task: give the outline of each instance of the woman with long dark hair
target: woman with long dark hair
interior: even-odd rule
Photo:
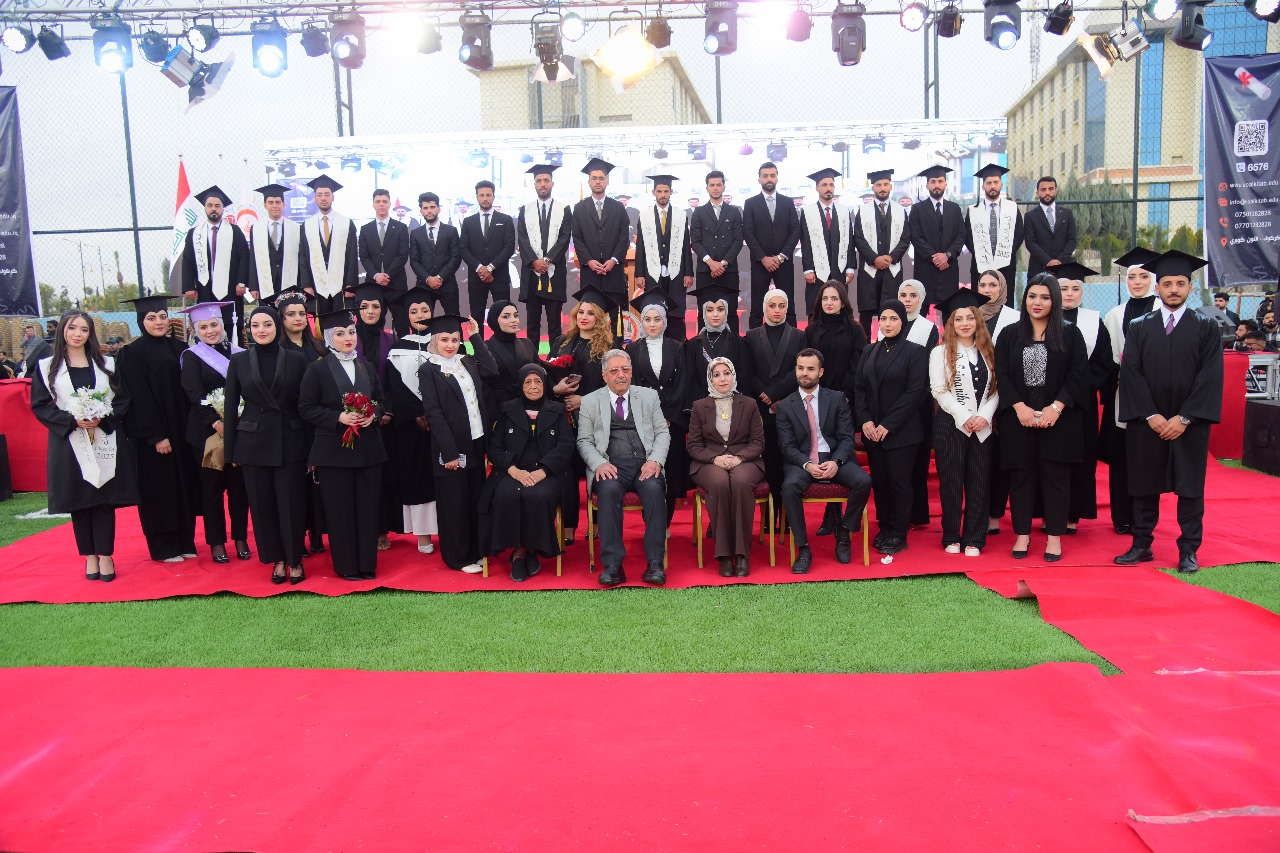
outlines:
[[[52,346],[52,354],[37,361],[31,376],[31,402],[33,413],[48,429],[47,470],[49,512],[70,513],[79,555],[84,556],[86,580],[114,581],[115,508],[135,504],[139,500],[131,448],[121,429],[121,419],[130,406],[127,390],[115,381],[113,360],[101,354],[92,319],[85,311],[69,311],[59,319]],[[76,396],[100,395],[101,415],[79,410]]]
[[[355,295],[357,326],[357,356],[373,367],[383,390],[387,388],[388,357],[396,339],[394,332],[386,328],[388,293],[379,285],[365,284],[356,288]],[[398,490],[399,473],[395,465],[395,432],[384,428],[390,426],[394,416],[391,399],[382,400],[384,408],[379,421],[380,435],[388,460],[382,475],[382,488],[379,494],[379,533],[377,547],[381,552],[391,547],[388,531],[401,532],[401,509],[395,496]]]
[[[1084,342],[1078,328],[1064,321],[1060,288],[1053,273],[1039,273],[1029,281],[1022,300],[1022,315],[1017,326],[1007,329],[996,343],[996,373],[999,390],[998,422],[1001,466],[1010,473],[1010,504],[1015,540],[1012,553],[1018,560],[1027,556],[1037,491],[1043,493],[1046,542],[1045,561],[1061,560],[1061,536],[1065,533],[1070,494],[1070,466],[1081,459],[1081,402],[1087,394],[1087,359]]]

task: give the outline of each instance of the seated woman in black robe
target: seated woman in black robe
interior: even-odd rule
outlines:
[[[498,369],[498,375],[485,382],[488,397],[487,404],[489,415],[496,418],[504,404],[520,397],[518,373],[525,365],[538,363],[536,343],[525,338],[518,337],[520,322],[517,305],[507,300],[497,300],[489,307],[487,324],[494,334],[486,342]]]
[[[540,571],[539,557],[552,558],[563,550],[556,536],[555,513],[560,500],[560,480],[575,453],[575,440],[562,403],[549,398],[545,370],[537,364],[524,365],[517,374],[522,396],[503,405],[487,451],[493,468],[481,491],[478,508],[481,515],[481,552],[492,556],[511,548],[511,580],[523,581]]]

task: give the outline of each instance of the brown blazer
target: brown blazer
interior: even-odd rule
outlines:
[[[712,465],[716,456],[729,454],[741,457],[744,464],[754,464],[763,474],[764,426],[755,401],[739,392],[734,394],[728,442],[723,441],[716,427],[716,407],[714,398],[708,397],[695,401],[692,406],[686,448],[691,461],[690,473],[694,474],[706,465]]]

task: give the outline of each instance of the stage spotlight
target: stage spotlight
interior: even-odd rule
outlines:
[[[262,19],[251,24],[253,65],[264,76],[272,78],[280,76],[288,67],[287,56],[286,32],[275,19]]]
[[[559,166],[563,164],[563,151],[558,149],[553,150],[546,150],[544,156],[545,158],[544,163],[550,165]]]
[[[292,161],[283,161],[277,165],[277,171],[282,177],[291,178],[296,175],[296,164]]]
[[[563,25],[554,21],[533,23],[533,46],[540,67],[534,78],[550,83],[557,83],[563,54],[562,33]]]
[[[707,147],[705,142],[689,143],[687,148],[690,159],[696,161],[705,161],[707,153]]]
[[[1165,22],[1172,18],[1178,11],[1178,0],[1148,0],[1144,7],[1146,15],[1160,22]]]
[[[1173,30],[1172,41],[1179,46],[1199,51],[1203,51],[1212,43],[1213,33],[1204,26],[1204,10],[1210,0],[1185,0],[1177,26]]]
[[[661,160],[668,158],[668,151],[664,148],[658,148],[652,152],[652,156],[656,159]]]
[[[1047,17],[1043,28],[1044,32],[1059,36],[1064,35],[1074,22],[1074,10],[1072,0],[1062,0],[1047,13]]]
[[[587,24],[580,15],[575,12],[570,11],[561,17],[559,25],[559,34],[566,40],[570,42],[575,42],[581,39],[585,35]]]
[[[653,46],[658,49],[670,47],[672,32],[667,20],[658,14],[650,23],[646,31],[646,40]]]
[[[418,51],[422,54],[433,54],[442,51],[442,39],[437,19],[424,19],[422,23],[418,43]]]
[[[204,52],[213,48],[220,39],[220,34],[217,28],[211,23],[201,24],[193,22],[186,32],[187,41],[194,52]]]
[[[766,150],[766,156],[768,160],[776,163],[781,162],[786,159],[788,151],[785,141],[779,143],[768,143]]]
[[[301,44],[306,55],[313,58],[323,56],[329,53],[329,39],[324,26],[324,22],[316,19],[303,22],[301,33]]]
[[[886,149],[886,140],[881,134],[874,136],[869,136],[865,137],[862,143],[862,150],[864,154],[884,153]]]
[[[985,40],[1002,50],[1011,50],[1020,38],[1021,24],[1021,11],[1016,2],[1007,2],[1007,0],[984,0],[984,36]]]
[[[802,43],[810,38],[812,27],[812,20],[807,11],[802,8],[798,7],[788,17],[786,35],[789,40]]]
[[[1261,20],[1273,23],[1280,22],[1280,0],[1245,0],[1245,6],[1252,15]]]
[[[480,11],[464,11],[460,18],[460,26],[462,30],[462,41],[459,51],[459,59],[467,66],[477,70],[487,70],[492,68],[494,60],[491,42],[491,33],[492,25],[488,16]]]
[[[357,172],[361,170],[362,164],[360,157],[353,155],[346,155],[341,158],[340,165],[340,169],[346,171]]]
[[[42,26],[37,38],[41,50],[50,61],[69,57],[71,53],[63,37],[61,25],[56,25],[59,29],[56,31],[47,26]]]
[[[333,14],[330,19],[331,53],[335,60],[345,68],[356,69],[362,67],[366,54],[366,29],[364,17],[355,12],[342,12]]]
[[[619,91],[629,88],[652,71],[662,59],[655,48],[640,32],[638,27],[623,26],[606,42],[592,54],[591,58]]]
[[[952,4],[946,6],[939,12],[937,20],[938,35],[943,38],[952,38],[960,35],[963,20],[958,6]]]
[[[1002,133],[997,133],[990,138],[988,149],[991,153],[996,154],[1005,153],[1007,150],[1007,135]]]
[[[905,0],[900,0],[901,5],[900,16],[900,25],[909,32],[918,32],[926,23],[928,16],[928,6],[919,0],[912,2]]]
[[[748,142],[744,142],[741,146],[739,150],[739,155],[744,156],[748,156],[752,154],[754,150],[753,146]]]
[[[490,156],[486,150],[482,149],[478,149],[470,152],[467,159],[469,165],[474,168],[484,168],[490,165]]]
[[[129,26],[116,14],[102,14],[92,18],[90,24],[94,31],[93,36],[95,63],[104,70],[113,73],[120,73],[132,67],[133,61],[131,33]]]
[[[864,18],[865,6],[859,2],[853,3],[837,3],[835,10],[832,14],[832,47],[841,66],[858,65],[866,48],[866,23]]]
[[[737,0],[707,0],[704,43],[704,50],[710,54],[720,56],[732,54],[736,50],[737,34]]]
[[[139,50],[146,61],[154,65],[162,65],[167,57],[171,47],[169,40],[164,34],[154,30],[149,30],[140,35],[138,42]]]
[[[1078,42],[1099,69],[1100,77],[1104,82],[1109,78],[1113,70],[1115,62],[1119,60],[1119,55],[1109,37],[1105,34],[1094,35],[1085,33],[1078,36]]]
[[[12,52],[20,54],[30,49],[35,43],[35,36],[30,28],[19,24],[9,23],[0,33],[0,42]]]

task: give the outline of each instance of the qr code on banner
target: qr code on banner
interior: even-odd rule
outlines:
[[[1269,148],[1269,121],[1265,120],[1245,121],[1237,122],[1235,126],[1234,146],[1236,156],[1256,156],[1267,155]]]

